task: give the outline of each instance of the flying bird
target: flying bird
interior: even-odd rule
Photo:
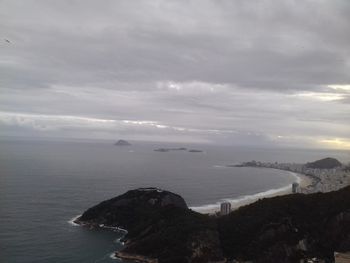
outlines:
[[[11,43],[8,39],[4,39],[7,43]]]

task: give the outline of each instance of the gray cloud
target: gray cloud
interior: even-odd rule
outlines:
[[[200,0],[182,1],[24,1],[2,0],[0,4],[0,30],[3,39],[9,39],[11,43],[0,42],[0,124],[4,134],[29,134],[33,131],[39,136],[66,134],[66,136],[107,137],[131,135],[135,138],[217,142],[244,142],[304,145],[323,146],[317,142],[337,138],[347,144],[349,140],[349,89],[334,89],[328,85],[350,85],[350,20],[349,15],[350,3],[344,0],[328,1],[224,1]],[[150,121],[166,128],[160,128],[150,125],[115,125],[123,120],[138,121]],[[111,120],[114,125],[100,126],[101,122],[91,122],[87,125],[78,118],[105,120]],[[68,122],[65,116],[74,116]]]

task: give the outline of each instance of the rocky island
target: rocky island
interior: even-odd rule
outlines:
[[[158,148],[153,150],[157,152],[161,152],[178,151],[186,151],[192,153],[200,153],[204,151],[200,150],[194,149],[189,149],[189,150],[185,147],[181,147],[177,148]]]
[[[188,149],[184,147],[180,147],[178,148],[160,148],[154,149],[154,151],[161,152],[177,151],[185,151]]]
[[[113,145],[120,146],[131,146],[131,143],[127,142],[129,141],[123,140],[119,140]]]
[[[263,199],[250,205],[239,208],[228,215],[219,217],[200,214],[190,210],[181,196],[170,192],[155,188],[142,188],[129,191],[122,195],[103,202],[87,210],[75,222],[81,225],[97,228],[106,226],[123,228],[129,230],[122,240],[126,246],[120,251],[116,252],[116,256],[124,259],[152,263],[180,263],[191,262],[195,263],[218,262],[277,262],[281,263],[304,262],[334,262],[334,252],[350,252],[350,186],[340,190],[327,193],[306,194],[296,194]]]
[[[192,149],[191,149],[187,152],[195,153],[199,153],[204,152],[202,150]]]

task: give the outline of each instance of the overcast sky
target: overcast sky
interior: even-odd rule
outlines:
[[[0,136],[15,136],[92,138],[195,142],[291,147],[318,147],[350,149],[350,0],[283,1],[209,0],[157,1],[106,0],[100,1],[76,0],[25,0],[0,0]]]

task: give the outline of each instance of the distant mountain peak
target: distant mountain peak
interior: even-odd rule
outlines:
[[[310,168],[319,169],[332,169],[337,167],[341,167],[342,165],[337,159],[328,157],[323,159],[322,159],[309,163],[306,164],[306,167]]]

